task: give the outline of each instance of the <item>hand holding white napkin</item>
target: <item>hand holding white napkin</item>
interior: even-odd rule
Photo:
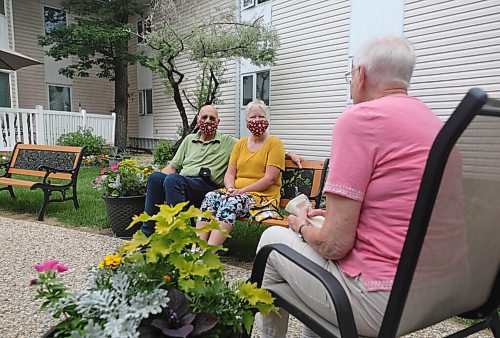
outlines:
[[[304,194],[300,194],[288,202],[287,206],[285,208],[290,214],[297,215],[302,211],[304,207],[308,206],[310,211],[311,208],[309,199]],[[311,218],[308,218],[312,225],[317,228],[321,228],[325,218],[319,215]]]

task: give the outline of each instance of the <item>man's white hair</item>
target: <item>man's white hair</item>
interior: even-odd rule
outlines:
[[[246,115],[248,115],[249,111],[252,109],[261,109],[261,111],[265,113],[266,117],[270,116],[269,115],[269,110],[265,103],[261,100],[257,99],[247,104],[246,109]]]
[[[369,80],[378,86],[385,87],[396,85],[402,85],[406,88],[408,88],[416,61],[416,57],[412,44],[404,38],[392,36],[386,36],[377,38],[366,43],[361,47],[354,57],[353,64],[353,70],[360,65],[364,65]]]

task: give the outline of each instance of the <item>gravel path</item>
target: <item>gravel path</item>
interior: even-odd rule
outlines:
[[[50,259],[56,259],[67,265],[70,269],[62,275],[66,284],[73,290],[83,289],[82,277],[89,267],[97,265],[101,258],[112,252],[122,243],[121,239],[41,223],[0,217],[0,264],[2,268],[0,274],[0,338],[30,338],[41,337],[43,333],[56,322],[39,310],[40,302],[34,301],[35,292],[33,288],[28,286],[30,280],[37,276],[32,266]],[[455,321],[449,320],[422,331],[412,334],[411,337],[439,337],[454,332],[462,326]],[[230,280],[239,279],[246,280],[250,273],[247,269],[227,265],[227,275]],[[288,337],[300,337],[300,323],[295,320],[291,320]],[[491,337],[491,333],[483,332],[474,337]],[[256,327],[253,337],[258,337],[258,327]]]

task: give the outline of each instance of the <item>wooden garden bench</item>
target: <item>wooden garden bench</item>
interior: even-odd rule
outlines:
[[[18,143],[14,148],[12,155],[9,161],[4,163],[0,163],[0,168],[4,167],[4,171],[0,178],[0,185],[5,185],[0,190],[8,190],[12,198],[16,198],[12,186],[29,188],[32,190],[41,189],[44,194],[44,200],[38,215],[38,219],[42,222],[47,205],[51,202],[60,202],[72,200],[76,209],[79,208],[77,197],[77,178],[82,159],[83,147],[56,146],[25,144]],[[41,178],[35,181],[12,177],[13,174],[18,175]],[[51,194],[56,191],[61,194],[61,198],[55,199],[50,199]],[[52,179],[62,180],[62,183],[52,183]],[[70,189],[72,193],[70,197],[66,195]]]
[[[280,209],[284,209],[289,201],[299,194],[303,194],[307,196],[311,202],[312,207],[319,207],[322,196],[322,192],[326,178],[329,160],[328,158],[323,161],[311,160],[301,161],[302,169],[299,169],[297,165],[291,160],[286,160],[285,165],[285,169],[282,175],[282,183],[280,205]],[[284,216],[284,220],[272,219],[265,220],[259,223],[270,226],[288,226],[288,216]],[[251,223],[256,221],[249,218],[241,218],[240,221]]]

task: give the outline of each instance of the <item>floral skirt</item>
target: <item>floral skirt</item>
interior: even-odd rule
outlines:
[[[212,191],[206,194],[201,206],[201,210],[204,211],[209,210],[211,213],[217,220],[233,225],[236,219],[248,216],[248,213],[250,206],[256,203],[253,197],[247,194],[231,196],[227,196],[224,192],[218,190]],[[210,221],[208,218],[199,218],[199,221]]]

